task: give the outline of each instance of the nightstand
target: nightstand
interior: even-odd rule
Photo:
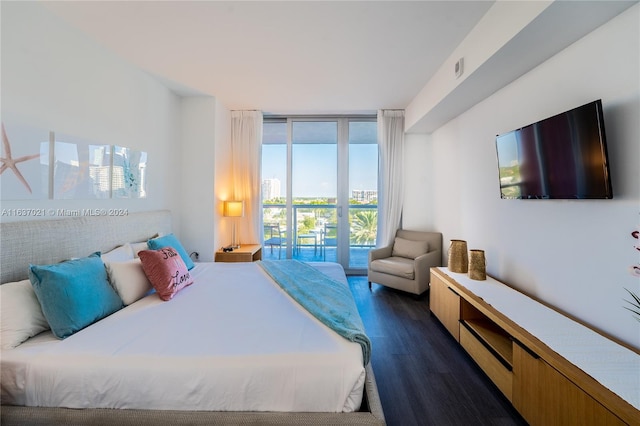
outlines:
[[[261,260],[262,254],[262,246],[258,244],[253,245],[249,244],[247,245],[241,245],[241,247],[230,252],[224,252],[220,250],[215,253],[215,262],[251,262]]]

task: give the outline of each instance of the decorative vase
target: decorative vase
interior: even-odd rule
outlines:
[[[472,249],[469,253],[469,259],[468,270],[469,278],[476,280],[486,280],[486,265],[485,254],[483,250]]]
[[[468,269],[468,262],[467,245],[466,241],[462,240],[451,240],[448,255],[448,269],[452,272],[463,273],[467,273]]]

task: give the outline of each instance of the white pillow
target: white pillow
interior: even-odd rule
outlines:
[[[396,236],[392,252],[392,256],[402,257],[406,258],[413,259],[428,252],[429,245],[427,241],[419,241],[409,240],[397,237]]]
[[[50,328],[48,323],[42,311],[40,304],[29,279],[23,281],[6,283],[0,286],[0,325],[1,333],[0,338],[2,350],[14,348],[30,338]]]
[[[147,250],[149,249],[148,245],[146,241],[142,242],[130,243],[135,258],[139,258],[138,253],[143,250]]]
[[[134,255],[132,247],[130,244],[127,243],[101,255],[103,262],[122,262],[134,259]]]
[[[151,284],[144,272],[139,258],[123,262],[109,262],[105,263],[110,282],[122,300],[125,305],[129,305],[140,299],[148,293],[152,288]]]

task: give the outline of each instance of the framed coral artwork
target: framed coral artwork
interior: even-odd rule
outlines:
[[[50,144],[50,131],[8,120],[2,122],[2,151],[0,155],[0,198],[4,200],[23,200],[48,198],[49,194],[48,176]]]
[[[112,198],[146,198],[146,179],[147,153],[120,146],[113,146],[112,190]]]
[[[118,145],[99,144],[76,136],[62,134],[28,125],[14,119],[10,118],[2,122],[2,151],[0,155],[0,200],[52,199],[97,199],[120,198],[147,198],[146,180],[147,153]],[[3,119],[10,115],[4,113]]]
[[[107,145],[99,145],[70,136],[56,134],[54,148],[53,194],[55,199],[105,199],[110,197],[111,169],[111,147]]]

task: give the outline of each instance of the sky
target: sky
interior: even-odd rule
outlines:
[[[292,183],[294,197],[337,197],[337,122],[294,122],[292,128],[294,141],[292,153],[293,157]],[[377,151],[376,126],[375,122],[351,122],[349,126],[349,168],[349,194],[353,190],[377,190],[377,166],[378,162]],[[281,181],[281,197],[286,195],[286,123],[266,123],[263,137],[262,158],[262,179],[276,178]]]

